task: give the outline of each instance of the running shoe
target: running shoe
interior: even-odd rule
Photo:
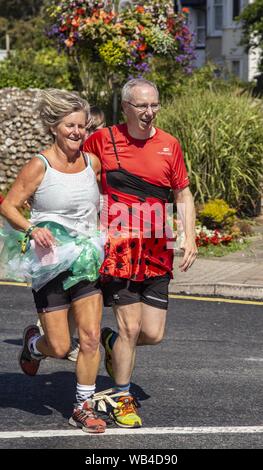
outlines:
[[[112,409],[112,417],[117,425],[124,428],[138,428],[142,426],[142,421],[138,413],[137,408],[138,404],[134,398],[130,395],[126,395],[128,396],[123,396],[118,399],[117,403],[117,407]]]
[[[66,359],[67,359],[73,362],[76,362],[77,360],[80,347],[78,340],[72,337],[71,340],[71,346],[69,351],[66,357]]]
[[[109,343],[112,336],[113,335],[118,335],[115,331],[108,327],[106,327],[101,330],[101,337],[100,341],[105,350],[105,354],[104,361],[105,368],[109,376],[114,379],[114,377],[112,365],[112,348],[111,348]]]
[[[38,358],[30,352],[28,345],[29,340],[33,337],[39,335],[40,337],[40,332],[39,328],[35,325],[30,325],[25,328],[23,335],[23,345],[18,358],[20,367],[24,373],[30,376],[35,376],[38,370],[42,356]]]
[[[92,399],[87,399],[83,404],[82,408],[77,408],[79,407],[74,408],[71,418],[69,420],[69,424],[75,427],[81,428],[84,432],[91,433],[105,433],[106,425],[105,421],[98,417],[94,409],[94,404]]]

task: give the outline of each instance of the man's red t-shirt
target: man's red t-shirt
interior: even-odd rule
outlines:
[[[112,127],[117,154],[115,152],[111,136],[108,127],[99,130],[88,138],[83,147],[84,151],[93,153],[99,157],[102,167],[102,185],[103,193],[108,196],[106,207],[102,212],[107,214],[107,220],[105,224],[104,214],[102,225],[109,227],[108,238],[105,248],[105,259],[100,270],[102,275],[142,281],[148,278],[164,275],[168,272],[172,278],[173,258],[173,250],[167,247],[167,234],[162,231],[166,223],[165,203],[168,199],[169,189],[178,190],[183,189],[188,186],[189,182],[181,148],[176,138],[157,128],[154,136],[146,140],[133,139],[128,133],[127,124]],[[120,225],[128,229],[128,236],[118,237],[118,226],[115,220],[121,220]],[[158,210],[161,215],[159,222],[150,210],[159,203]],[[149,211],[147,215],[140,209],[134,211],[135,205],[142,207],[145,203]],[[135,237],[133,230],[137,222],[140,227]],[[157,225],[161,230],[161,234],[157,234],[156,229]],[[117,215],[119,207],[121,214],[120,219]],[[128,209],[123,217],[123,208]]]
[[[154,136],[146,140],[135,139],[129,135],[126,123],[112,127],[114,137],[120,162],[122,168],[147,181],[158,186],[169,187],[172,189],[182,189],[189,185],[189,182],[181,148],[177,139],[160,129],[156,128],[156,132]],[[84,151],[93,153],[100,159],[102,166],[102,182],[103,192],[107,194],[107,186],[105,180],[105,171],[112,170],[117,167],[117,163],[113,146],[111,141],[111,137],[107,128],[98,130],[88,138],[83,147]]]

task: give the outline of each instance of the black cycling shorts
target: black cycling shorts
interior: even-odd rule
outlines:
[[[81,298],[100,293],[101,292],[98,280],[93,282],[87,280],[81,281],[77,284],[66,290],[63,289],[63,281],[70,275],[70,271],[65,271],[57,276],[36,292],[33,288],[32,290],[37,311],[39,313],[68,309],[72,301],[75,301]]]
[[[162,276],[152,277],[140,282],[138,282],[121,278],[111,277],[103,277],[100,284],[103,296],[104,306],[123,305],[127,305],[141,302],[165,310],[168,308],[168,288],[170,280],[170,276],[168,273]]]

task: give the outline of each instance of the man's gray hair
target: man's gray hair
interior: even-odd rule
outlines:
[[[159,94],[157,86],[152,82],[143,78],[134,78],[136,79],[132,79],[125,83],[125,84],[122,89],[121,96],[122,103],[124,101],[128,101],[130,100],[132,96],[132,92],[133,88],[147,85],[148,86],[152,87],[156,92],[158,96],[158,100],[159,98]]]
[[[90,115],[90,107],[88,102],[75,93],[61,90],[57,89],[47,89],[40,92],[39,98],[39,102],[37,106],[37,110],[39,113],[42,124],[46,131],[52,134],[51,127],[55,127],[61,122],[64,117],[74,112],[84,111],[86,118],[86,122],[88,122]]]

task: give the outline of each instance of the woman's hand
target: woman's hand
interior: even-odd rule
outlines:
[[[31,234],[31,239],[32,239],[39,245],[43,248],[49,248],[53,245],[55,245],[55,239],[49,229],[45,228],[35,227]]]

